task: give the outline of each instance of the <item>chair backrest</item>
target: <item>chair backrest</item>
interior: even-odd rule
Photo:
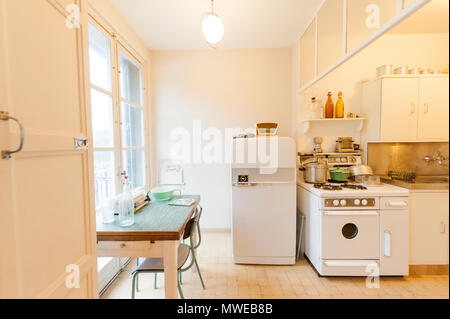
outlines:
[[[191,238],[191,245],[192,243],[194,249],[198,248],[201,242],[201,235],[199,223],[201,216],[202,212],[202,208],[199,204],[196,209],[196,211],[193,216],[188,222],[186,225],[185,230],[183,236],[183,240],[190,238]],[[197,244],[196,242],[195,246],[192,241],[192,237],[195,231],[196,228],[198,232]]]
[[[195,231],[195,225],[197,221],[197,216],[194,216],[187,222],[183,236],[183,239],[187,239],[191,237],[192,236],[194,231]]]

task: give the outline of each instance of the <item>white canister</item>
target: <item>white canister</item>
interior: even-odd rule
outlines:
[[[311,99],[310,110],[310,119],[318,119],[322,118],[322,102],[314,97]]]

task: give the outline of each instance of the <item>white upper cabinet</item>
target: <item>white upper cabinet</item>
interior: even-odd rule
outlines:
[[[368,118],[367,124],[362,132],[363,143],[369,141],[426,141],[449,140],[449,80],[448,75],[435,75],[437,76],[403,77],[384,77],[364,84],[362,96],[362,115]]]
[[[396,16],[397,11],[396,0],[348,0],[347,5],[348,18],[347,19],[347,52],[348,52],[354,49],[373,33],[376,31],[388,21],[392,18]]]
[[[300,86],[302,87],[306,84],[313,80],[316,75],[316,50],[315,46],[316,42],[316,20],[314,19],[309,26],[303,35],[300,41],[300,57],[301,55],[300,64]]]
[[[316,13],[313,20],[301,37],[299,54],[300,68],[300,91],[304,90],[345,62],[391,29],[429,2],[428,0],[325,0]]]
[[[419,78],[386,78],[382,80],[381,119],[381,128],[380,130],[381,140],[414,140],[417,135],[417,103],[419,83]]]
[[[328,0],[318,12],[317,21],[317,41],[318,75],[324,71],[325,71],[340,59],[345,54],[344,50],[343,33],[344,9],[343,0]]]
[[[442,77],[440,78],[422,78],[420,83],[419,107],[418,112],[419,116],[418,125],[418,139],[424,140],[437,139],[449,139],[449,77]]]

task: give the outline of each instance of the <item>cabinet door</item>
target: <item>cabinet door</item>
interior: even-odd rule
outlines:
[[[411,193],[410,198],[411,216],[410,233],[411,231],[410,242],[410,264],[417,265],[423,264],[427,265],[438,264],[448,264],[448,224],[449,202],[449,192],[443,193]]]
[[[308,27],[302,37],[300,41],[300,86],[302,87],[312,81],[316,75],[316,23],[315,18]]]
[[[415,140],[417,137],[417,109],[419,82],[419,78],[387,78],[382,80],[382,99],[381,122],[381,140]]]
[[[0,0],[0,108],[8,111],[21,122],[25,129],[25,144],[23,150],[8,160],[0,159],[0,243],[0,298],[97,298],[97,248],[96,241],[92,154],[90,149],[75,149],[74,138],[91,139],[92,134],[90,122],[89,91],[86,84],[88,49],[87,42],[88,0],[76,1],[80,9],[80,28],[72,28],[67,18],[67,13],[59,3],[66,4],[74,1]],[[7,147],[16,147],[19,138],[15,126],[1,120],[0,146],[12,142]]]
[[[319,11],[317,18],[317,44],[318,74],[323,72],[336,62],[344,55],[343,40],[343,0],[327,0]]]
[[[449,77],[432,77],[428,78],[420,78],[419,103],[418,138],[421,139],[439,139],[448,140],[449,136],[449,93],[448,89],[449,85]]]
[[[396,15],[396,0],[347,0],[347,12],[348,16],[347,21],[347,53],[353,50],[372,34]]]
[[[385,276],[392,276],[409,275],[409,270],[409,210],[383,210],[380,215],[380,275]]]

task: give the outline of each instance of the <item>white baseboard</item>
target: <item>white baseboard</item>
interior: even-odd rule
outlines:
[[[202,226],[201,230],[202,232],[207,233],[231,233],[231,228],[203,228]]]

